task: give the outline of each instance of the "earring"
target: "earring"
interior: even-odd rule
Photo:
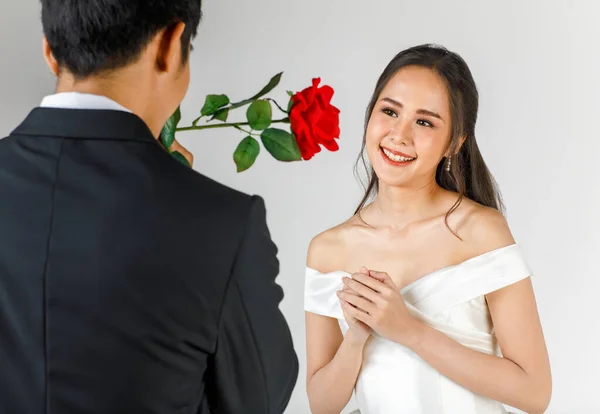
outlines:
[[[449,156],[447,160],[447,164],[446,169],[447,172],[450,172],[451,166],[451,156]]]

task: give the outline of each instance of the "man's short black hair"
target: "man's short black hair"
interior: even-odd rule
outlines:
[[[201,18],[201,0],[41,0],[43,30],[52,52],[60,67],[64,67],[76,77],[80,79],[106,71],[120,68],[134,62],[158,31],[179,22],[185,23],[186,27],[182,37],[183,62],[187,60],[191,41],[196,35]]]

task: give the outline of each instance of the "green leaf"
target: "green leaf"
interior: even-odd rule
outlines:
[[[248,136],[241,141],[235,151],[233,156],[235,164],[236,164],[238,173],[246,170],[251,167],[254,163],[259,154],[260,150],[260,146],[257,140],[250,136]]]
[[[287,91],[287,94],[291,97],[292,97],[296,94],[295,93],[291,91]]]
[[[171,117],[167,121],[163,127],[160,134],[159,139],[162,144],[169,150],[174,140],[177,126],[181,119],[181,114],[180,107],[178,107]]]
[[[271,125],[272,119],[272,108],[269,102],[264,100],[257,100],[252,103],[249,107],[247,111],[247,118],[250,125],[252,129],[259,131],[263,130],[267,128]]]
[[[294,100],[290,98],[288,105],[287,111],[288,113],[289,114],[292,108],[294,103],[293,101]]]
[[[224,122],[226,122],[229,114],[230,109],[228,108],[224,108],[220,109],[215,113],[211,119],[211,121],[214,120],[218,120]]]
[[[265,95],[271,91],[276,87],[277,87],[280,82],[283,72],[279,72],[281,73],[276,74],[262,90],[257,94],[253,97],[250,99],[255,100]]]
[[[183,164],[188,167],[191,167],[186,158],[180,153],[176,151],[172,152],[171,153],[171,154],[173,157],[174,158]]]
[[[272,78],[266,86],[257,94],[250,98],[237,103],[232,104],[231,109],[235,109],[241,107],[258,99],[265,95],[271,91],[276,87],[277,87],[280,82],[283,72],[280,72]]]
[[[290,133],[284,130],[273,128],[262,131],[261,138],[263,144],[269,153],[276,159],[280,161],[297,161],[301,159],[300,151],[294,136]]]
[[[229,104],[231,100],[225,95],[207,95],[205,103],[201,111],[201,116],[211,115],[217,112],[221,108]]]

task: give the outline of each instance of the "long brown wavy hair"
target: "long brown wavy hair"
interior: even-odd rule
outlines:
[[[406,49],[395,56],[385,69],[378,80],[366,113],[362,149],[355,166],[355,172],[360,179],[359,165],[362,165],[367,172],[368,178],[367,184],[362,183],[366,191],[354,214],[360,215],[361,210],[377,195],[379,188],[378,177],[365,156],[366,136],[367,127],[375,106],[383,90],[394,75],[401,69],[408,66],[418,66],[428,68],[438,74],[444,82],[448,90],[452,123],[451,138],[448,153],[452,155],[450,171],[446,171],[447,156],[443,158],[437,166],[436,181],[440,187],[460,194],[457,200],[446,214],[445,219],[446,226],[458,237],[448,225],[448,216],[458,208],[464,197],[502,212],[504,208],[498,187],[483,159],[475,138],[475,127],[477,118],[479,97],[476,85],[468,65],[458,54],[449,51],[441,46],[426,44]],[[465,139],[461,147],[461,138]]]

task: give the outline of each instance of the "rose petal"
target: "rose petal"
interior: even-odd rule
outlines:
[[[314,154],[320,151],[320,147],[315,143],[310,134],[302,133],[296,137],[299,148],[303,159],[307,160],[311,158]]]
[[[302,110],[302,108],[306,108],[308,104],[304,95],[298,94],[292,97],[293,106],[292,107],[292,111],[296,110]]]
[[[324,104],[329,105],[332,98],[334,94],[334,89],[327,85],[322,87],[318,89],[317,99],[323,102]]]
[[[303,113],[304,118],[309,125],[313,125],[317,123],[324,113],[320,106],[315,103],[313,103],[313,104],[309,106],[305,112]]]
[[[307,154],[312,153],[319,150],[318,144],[315,140],[313,131],[311,127],[305,122],[303,118],[298,118],[294,119],[291,119],[292,129],[295,136],[303,157]]]
[[[319,130],[328,137],[333,138],[338,138],[340,134],[340,132],[339,127],[337,123],[326,119],[321,119],[317,125],[316,125]]]
[[[317,138],[320,142],[327,149],[330,151],[336,151],[340,148],[334,138],[325,133],[319,129],[317,129],[314,131]]]

